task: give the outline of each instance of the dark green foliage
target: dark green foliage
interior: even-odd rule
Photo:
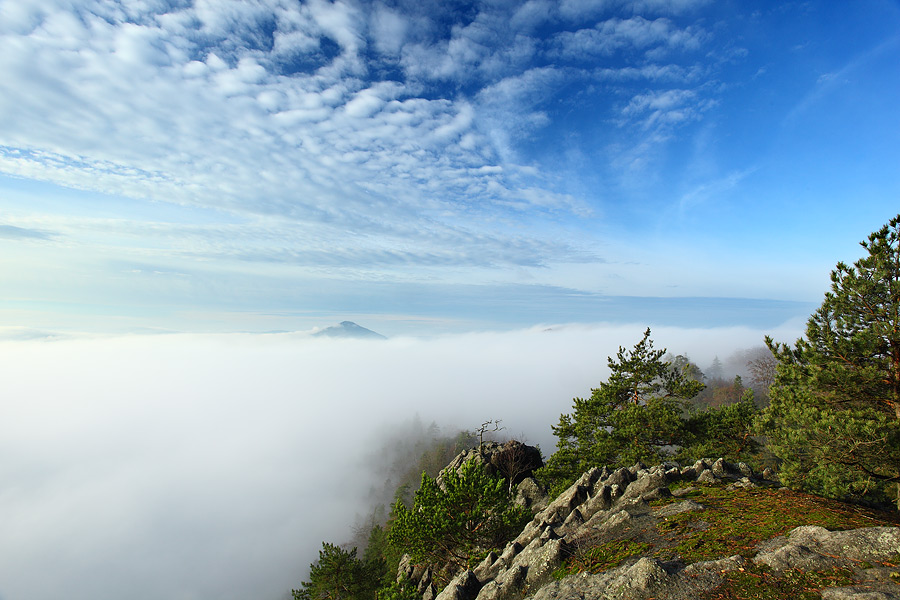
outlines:
[[[457,455],[462,451],[473,446],[477,440],[475,433],[468,431],[460,431],[452,436],[437,436],[419,442],[413,450],[417,453],[415,459],[406,463],[404,470],[398,472],[399,482],[394,500],[400,499],[407,505],[412,503],[413,495],[419,484],[421,475],[423,471],[433,478]]]
[[[759,412],[755,404],[752,390],[744,390],[740,400],[734,403],[693,413],[687,419],[685,427],[690,444],[679,451],[678,458],[686,462],[708,457],[724,457],[730,460],[753,463],[762,446],[754,436],[754,422]],[[739,378],[736,378],[735,385],[740,385]]]
[[[418,593],[415,585],[408,579],[404,579],[398,583],[396,579],[392,579],[381,587],[376,593],[376,600],[421,600],[422,594]]]
[[[379,586],[384,566],[380,561],[366,561],[358,559],[356,548],[347,551],[333,544],[323,543],[318,560],[310,566],[309,582],[302,582],[300,590],[292,590],[292,595],[295,600],[372,600]]]
[[[705,387],[686,372],[663,360],[664,350],[654,350],[649,327],[631,352],[620,346],[616,359],[608,358],[611,376],[586,399],[574,398],[574,413],[561,415],[559,423],[551,429],[558,438],[557,449],[539,474],[551,484],[552,490],[559,490],[590,468],[603,465],[629,466],[639,460],[652,463],[664,458],[672,447],[684,441],[684,420],[682,416],[685,403]]]
[[[392,523],[388,539],[390,544],[401,551],[409,554],[416,563],[427,563],[439,566],[447,564],[456,569],[468,566],[470,560],[488,550],[502,547],[511,536],[516,534],[531,516],[527,509],[513,504],[507,487],[503,479],[489,476],[482,465],[470,460],[461,467],[461,472],[448,471],[443,474],[444,490],[435,480],[423,473],[421,484],[415,495],[413,507],[409,508],[398,502],[394,507],[396,518]]]
[[[792,347],[766,340],[778,362],[775,380],[770,392],[771,403],[758,422],[774,453],[783,461],[780,476],[790,486],[834,497],[883,498],[895,489],[900,507],[900,324],[900,214],[861,244],[869,254],[850,266],[840,262],[831,275],[832,285],[820,308],[808,320],[805,336]]]

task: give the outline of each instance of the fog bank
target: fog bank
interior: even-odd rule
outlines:
[[[174,335],[52,341],[10,340],[0,342],[0,399],[0,600],[208,599],[227,600],[279,600],[300,583],[323,540],[339,542],[348,539],[354,515],[367,509],[361,501],[377,475],[359,471],[388,428],[418,413],[424,422],[436,421],[443,429],[474,428],[487,419],[502,419],[508,436],[524,436],[550,454],[555,443],[549,426],[570,409],[572,397],[587,395],[607,374],[606,357],[639,341],[643,325],[543,327],[519,332],[459,335],[429,340],[393,339],[385,341],[313,339],[291,335]],[[738,349],[761,345],[764,332],[790,342],[800,334],[800,323],[765,332],[743,328],[711,329],[654,329],[655,346],[689,356],[702,367]]]

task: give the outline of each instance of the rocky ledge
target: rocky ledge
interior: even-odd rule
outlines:
[[[536,516],[499,555],[491,552],[476,568],[459,573],[439,594],[428,570],[402,561],[398,577],[411,577],[425,600],[548,600],[577,599],[606,600],[695,599],[704,592],[719,588],[731,574],[763,571],[771,578],[784,572],[842,572],[844,585],[825,586],[820,596],[825,600],[900,600],[900,527],[872,527],[833,532],[818,526],[803,526],[758,545],[755,556],[736,555],[689,563],[674,553],[627,557],[611,568],[595,574],[580,572],[560,577],[560,566],[580,550],[620,540],[635,540],[647,549],[660,540],[660,524],[684,513],[697,513],[690,526],[703,529],[706,506],[685,497],[698,487],[718,484],[728,489],[779,488],[771,472],[757,474],[745,463],[732,464],[722,460],[702,460],[686,468],[671,462],[648,468],[639,463],[630,468],[591,470],[549,504],[535,493],[536,483],[528,476],[518,484],[521,501],[532,506]],[[456,466],[466,459],[457,456]]]

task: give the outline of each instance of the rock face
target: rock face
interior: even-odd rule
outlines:
[[[654,527],[658,519],[685,512],[705,510],[702,505],[687,499],[652,510],[647,501],[673,495],[667,485],[676,482],[705,482],[730,481],[735,488],[778,484],[755,474],[747,465],[705,460],[683,468],[672,462],[648,468],[639,463],[628,469],[592,469],[550,503],[532,503],[535,517],[499,556],[491,552],[475,569],[460,574],[437,596],[442,600],[588,600],[637,600],[654,598],[691,599],[722,584],[725,572],[750,566],[745,558],[735,556],[686,566],[645,557],[595,575],[582,573],[555,580],[552,574],[563,562],[566,551],[585,543],[599,544]],[[769,541],[751,561],[777,571],[797,567],[818,570],[892,558],[900,561],[900,528],[879,527],[833,533],[819,527],[799,527],[785,537]],[[883,573],[867,588],[828,588],[822,596],[828,600],[900,599],[900,586],[892,582],[890,573]],[[490,464],[503,447],[493,444],[488,452],[469,451],[468,457]],[[423,600],[435,598],[434,586],[424,586]],[[459,456],[447,468],[459,468],[467,457]],[[518,484],[519,490],[535,483],[527,478]],[[414,574],[408,566],[405,573]]]
[[[539,449],[514,440],[505,443],[491,442],[484,442],[481,446],[464,451],[459,454],[445,467],[444,471],[453,470],[459,472],[463,464],[470,461],[474,461],[485,466],[489,475],[501,476],[511,481],[512,487],[529,478],[533,478],[533,471],[543,466],[541,454]],[[437,481],[441,486],[442,477],[439,473]]]

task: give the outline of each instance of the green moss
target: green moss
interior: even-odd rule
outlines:
[[[850,585],[853,581],[853,573],[848,569],[834,569],[822,571],[806,571],[799,569],[789,569],[778,575],[762,565],[723,573],[725,581],[718,587],[698,596],[699,600],[819,600],[821,590],[828,587]]]
[[[614,540],[577,553],[566,560],[563,565],[554,572],[554,576],[559,579],[568,575],[586,572],[594,574],[616,567],[626,559],[646,553],[652,546],[648,543],[631,540]]]
[[[673,492],[677,490],[693,487],[700,485],[695,481],[691,479],[683,479],[668,484],[668,488]]]
[[[815,525],[832,530],[838,530],[881,525],[897,525],[878,514],[859,507],[790,490],[769,488],[730,490],[722,486],[702,486],[687,496],[707,507],[703,512],[686,512],[663,519],[657,525],[660,534],[667,536],[673,542],[657,554],[661,556],[677,556],[688,563],[719,558],[737,554],[747,557],[756,555],[756,546],[761,542],[787,533],[796,526]]]

